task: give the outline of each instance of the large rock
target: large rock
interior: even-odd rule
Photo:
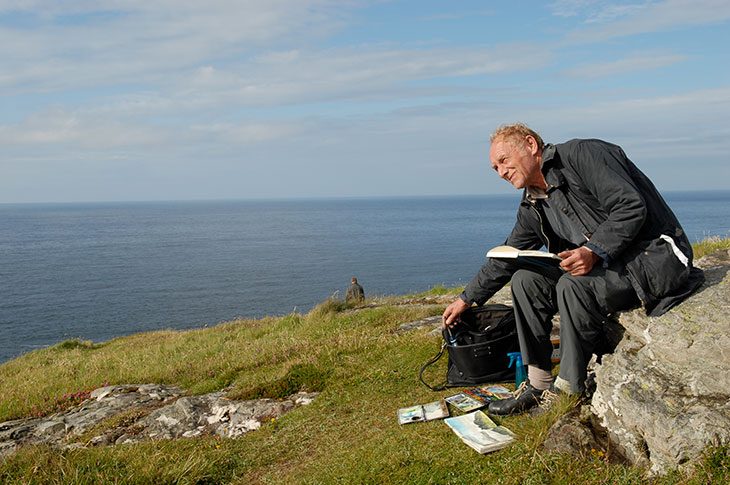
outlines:
[[[0,458],[10,454],[21,446],[32,444],[47,444],[55,447],[64,448],[130,443],[148,440],[186,438],[207,434],[230,438],[234,438],[259,428],[263,423],[279,417],[298,406],[309,404],[317,394],[301,392],[280,400],[264,399],[238,401],[225,398],[223,391],[199,396],[183,396],[183,391],[175,387],[153,384],[108,386],[94,390],[87,399],[75,407],[46,417],[22,419],[0,423]]]
[[[652,473],[660,473],[692,463],[707,446],[730,443],[730,275],[730,254],[723,252],[697,262],[705,271],[706,281],[702,288],[685,302],[658,318],[647,318],[640,309],[623,314],[619,321],[625,328],[625,335],[613,355],[605,356],[602,364],[596,368],[596,389],[591,402],[592,409],[608,432],[613,444],[619,446],[623,454],[633,463],[649,467]]]

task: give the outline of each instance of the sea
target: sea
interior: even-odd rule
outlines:
[[[453,286],[466,284],[481,266],[486,250],[504,242],[514,222],[520,194],[505,195],[403,198],[144,202],[64,204],[0,204],[0,363],[26,352],[73,338],[100,342],[128,334],[161,329],[185,329],[208,326],[239,317],[251,318],[307,311],[332,295],[342,297],[352,276],[356,276],[369,296],[421,292],[437,285]],[[712,236],[730,237],[730,191],[670,192],[664,195],[693,242]]]

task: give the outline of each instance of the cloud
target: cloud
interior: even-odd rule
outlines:
[[[601,0],[558,0],[549,4],[548,7],[553,15],[561,17],[574,17],[580,15],[586,7],[591,7],[597,4]]]
[[[318,101],[349,98],[388,97],[388,91],[399,97],[404,94],[402,87],[416,81],[502,74],[534,69],[549,59],[549,55],[535,46],[507,46],[499,51],[487,48],[442,48],[420,49],[347,47],[318,51],[293,51],[270,53],[245,64],[207,72],[211,76],[205,81],[219,90],[221,94],[245,104],[280,104]],[[414,95],[419,92],[419,87],[409,87]],[[432,88],[421,86],[426,92]]]
[[[245,145],[267,142],[280,142],[285,139],[305,132],[305,123],[279,122],[280,123],[271,122],[267,123],[261,122],[243,122],[241,123],[226,123],[199,125],[193,125],[190,129],[192,133],[198,133],[205,136],[208,142],[219,142],[234,146]]]
[[[647,7],[650,2],[637,3],[633,2],[625,3],[612,2],[607,5],[603,4],[600,0],[559,0],[548,5],[553,14],[560,17],[583,17],[585,23],[603,23],[608,22],[635,14]]]
[[[124,83],[160,82],[176,70],[214,60],[222,61],[251,53],[257,48],[295,43],[306,44],[308,40],[321,38],[341,28],[348,11],[341,4],[327,0],[283,0],[247,1],[219,0],[208,2],[157,0],[153,1],[63,2],[36,0],[24,2],[2,2],[0,10],[7,14],[0,17],[0,40],[4,47],[0,57],[6,74],[0,80],[0,87],[18,92],[35,92]],[[19,24],[14,20],[19,12],[34,20],[29,26]]]
[[[685,60],[686,56],[681,55],[646,53],[635,53],[625,58],[613,61],[595,63],[579,65],[563,72],[569,76],[581,78],[600,78],[627,73],[632,73],[643,70],[650,70],[675,64]]]
[[[606,6],[597,2],[572,2],[583,7],[577,10],[591,28],[577,29],[567,34],[566,39],[572,42],[595,42],[620,37],[681,29],[703,25],[719,24],[730,20],[730,2],[723,0],[666,0],[655,2],[649,1]],[[567,2],[560,11],[568,11]]]
[[[493,17],[495,13],[493,10],[488,10],[457,11],[453,11],[421,16],[417,17],[417,20],[424,21],[434,21],[438,22],[447,21],[460,20],[466,18],[472,19],[478,17]]]
[[[605,138],[623,144],[643,161],[658,162],[699,155],[719,174],[715,160],[722,160],[730,98],[728,89],[682,91],[682,87],[662,85],[663,96],[640,91],[637,86],[651,85],[651,70],[685,61],[683,56],[662,50],[647,50],[626,54],[605,43],[589,64],[571,66],[573,50],[556,35],[531,37],[533,44],[494,44],[487,34],[482,43],[462,44],[405,36],[407,40],[367,43],[370,18],[360,17],[353,37],[337,36],[366,1],[281,0],[263,1],[92,1],[0,0],[1,88],[8,103],[0,121],[0,142],[4,148],[1,200],[166,198],[478,193],[509,190],[498,180],[484,176],[489,132],[500,123],[523,119],[557,142],[572,136]],[[614,35],[714,21],[724,15],[685,14],[687,2],[625,2],[609,6],[604,2],[572,0],[553,4],[555,16],[574,14],[585,28],[567,37]],[[596,91],[580,80],[637,72],[637,83]],[[723,86],[722,76],[715,76],[717,86]],[[57,186],[69,187],[62,195]]]

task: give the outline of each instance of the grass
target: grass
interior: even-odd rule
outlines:
[[[694,253],[694,258],[698,259],[703,256],[720,250],[724,250],[726,251],[730,250],[730,238],[722,238],[718,236],[713,236],[705,239],[692,245]]]
[[[431,401],[455,391],[431,392],[417,381],[418,368],[438,350],[440,340],[426,329],[397,333],[399,324],[440,313],[438,306],[398,306],[395,298],[384,306],[352,308],[330,299],[308,313],[256,320],[238,320],[209,328],[184,331],[159,331],[119,338],[103,343],[69,341],[29,353],[0,366],[0,421],[54,412],[63,403],[104,384],[152,382],[177,385],[196,395],[229,387],[230,397],[281,396],[303,389],[322,392],[315,401],[235,440],[207,436],[189,439],[60,451],[42,446],[23,448],[0,463],[0,483],[490,483],[521,484],[646,483],[643,470],[609,463],[598,453],[583,457],[543,452],[540,446],[551,424],[574,404],[564,399],[546,415],[507,418],[500,421],[519,435],[516,444],[493,454],[480,455],[462,443],[441,421],[399,426],[396,419],[397,408]],[[691,473],[674,472],[655,483],[721,483],[730,477],[729,447],[711,448]],[[100,429],[131,422],[135,416],[124,415],[100,424]],[[431,294],[458,294],[459,290],[436,287]],[[445,371],[444,358],[435,372],[441,377]]]

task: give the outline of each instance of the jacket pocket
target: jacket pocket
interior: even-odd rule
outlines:
[[[689,269],[688,265],[675,254],[675,244],[662,237],[653,240],[644,242],[634,261],[634,264],[629,264],[627,269],[631,272],[645,291],[657,299],[673,293],[685,283],[689,274]]]

